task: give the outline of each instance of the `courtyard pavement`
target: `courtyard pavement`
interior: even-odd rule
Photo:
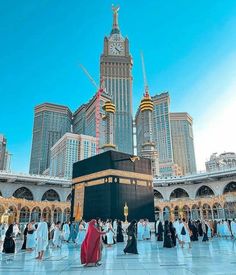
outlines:
[[[159,275],[171,274],[175,275],[184,274],[192,275],[193,274],[199,274],[203,275],[210,274],[236,274],[236,241],[228,240],[222,240],[216,238],[208,243],[194,242],[192,249],[186,248],[183,249],[179,247],[170,249],[162,247],[162,243],[156,242],[154,238],[150,241],[142,241],[138,242],[138,247],[139,255],[123,254],[124,243],[115,245],[111,248],[105,248],[103,252],[102,265],[99,267],[83,267],[80,263],[80,250],[72,244],[63,244],[62,249],[49,248],[46,253],[44,261],[39,261],[35,259],[35,252],[32,253],[19,251],[13,255],[8,255],[0,254],[0,274],[18,274],[22,275],[25,274],[29,275],[36,274],[66,274],[70,275],[74,274],[79,275],[83,274],[88,275],[112,274],[117,275]]]

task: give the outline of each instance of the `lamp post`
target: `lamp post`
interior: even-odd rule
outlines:
[[[124,209],[125,223],[128,223],[127,219],[128,213],[128,207],[126,202],[125,201]]]

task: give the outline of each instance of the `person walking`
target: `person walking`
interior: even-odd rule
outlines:
[[[136,238],[137,230],[136,228],[137,224],[136,220],[133,220],[128,227],[127,230],[128,239],[127,244],[124,250],[125,255],[127,253],[138,254],[137,246],[137,242]]]
[[[102,264],[98,262],[101,260],[102,253],[101,255],[101,236],[107,233],[105,232],[100,231],[97,227],[97,223],[95,219],[92,219],[89,223],[89,224],[86,236],[81,246],[81,263],[85,265],[86,267],[91,266],[98,266]]]

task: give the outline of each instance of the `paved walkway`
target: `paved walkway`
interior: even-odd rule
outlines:
[[[80,253],[79,248],[75,248],[72,244],[64,244],[61,249],[48,248],[46,255],[45,260],[41,262],[35,260],[35,252],[31,253],[21,251],[14,255],[8,255],[0,254],[0,274],[25,274],[29,275],[36,274],[66,274],[70,275],[74,274],[79,275],[83,274],[88,275],[112,274],[117,275],[159,275],[171,274],[176,275],[181,274],[199,274],[203,275],[210,274],[236,274],[236,241],[215,239],[208,243],[194,242],[192,250],[187,248],[181,249],[180,247],[169,249],[162,247],[162,243],[157,243],[154,239],[151,241],[144,241],[138,242],[139,255],[123,255],[123,244],[114,245],[113,247],[104,249],[102,262],[102,266],[85,268],[80,265]]]

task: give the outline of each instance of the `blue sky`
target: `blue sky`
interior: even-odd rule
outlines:
[[[236,151],[235,109],[236,99],[236,0],[204,0],[193,1],[185,0],[114,1],[104,0],[83,1],[73,0],[67,1],[55,0],[0,1],[0,31],[1,35],[0,52],[0,133],[5,134],[8,140],[8,149],[13,155],[12,170],[28,172],[32,137],[33,117],[33,109],[35,105],[45,102],[51,102],[69,106],[73,112],[80,104],[88,101],[95,92],[93,87],[77,64],[82,63],[97,81],[99,77],[99,58],[103,48],[103,38],[110,33],[112,22],[111,3],[120,4],[119,23],[122,34],[130,39],[130,49],[134,60],[133,105],[135,111],[143,92],[143,84],[140,54],[141,49],[144,54],[148,81],[151,95],[169,90],[171,98],[171,111],[188,111],[194,120],[195,145],[198,169],[203,169],[205,160],[212,152]]]

